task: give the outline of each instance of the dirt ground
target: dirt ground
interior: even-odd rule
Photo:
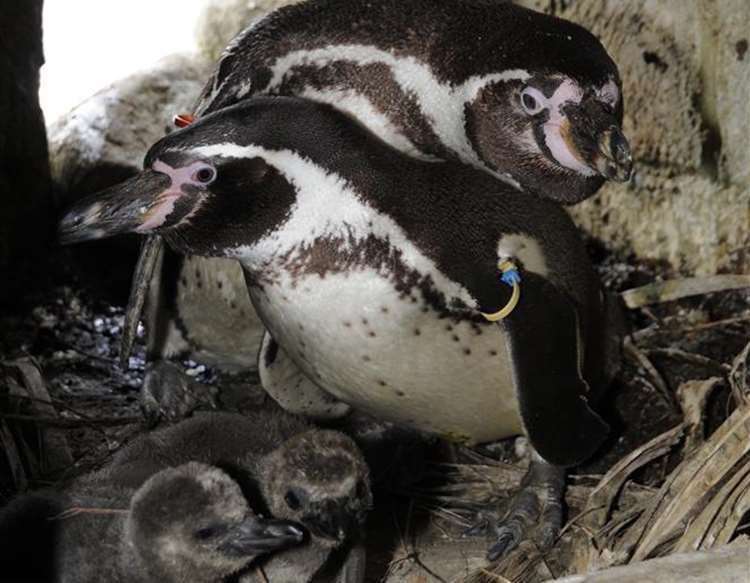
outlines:
[[[132,250],[127,248],[118,267],[102,273],[100,261],[75,258],[70,250],[58,250],[51,256],[38,289],[11,308],[0,309],[0,427],[4,436],[0,450],[0,504],[21,489],[51,485],[102,465],[123,444],[146,429],[139,406],[139,391],[144,369],[144,339],[139,338],[127,372],[116,365]],[[611,438],[594,458],[571,473],[568,519],[585,509],[587,500],[601,477],[626,455],[681,423],[684,415],[677,391],[688,380],[718,378],[705,405],[705,437],[721,426],[736,406],[728,378],[730,366],[750,340],[750,291],[710,293],[626,311],[631,332],[622,367],[602,407],[613,429]],[[522,476],[523,468],[512,441],[506,446],[476,453],[439,445],[430,451],[426,477],[417,484],[378,494],[368,530],[368,581],[453,581],[497,573],[497,567],[484,565],[485,539],[461,534],[472,523],[474,511],[486,504],[499,504]],[[680,277],[661,266],[613,254],[592,241],[589,246],[600,274],[610,291],[619,292],[659,280]],[[181,364],[194,380],[218,387],[220,407],[240,411],[265,399],[256,375],[231,376],[187,360]],[[619,504],[653,495],[683,460],[686,448],[675,446],[634,472]],[[522,574],[494,580],[534,581],[570,572],[577,551],[569,545],[575,542],[563,537],[553,551],[545,555],[544,571],[503,567]],[[53,414],[12,388],[24,384],[23,371],[13,364],[30,356],[39,367],[54,408]],[[44,429],[61,436],[68,453],[49,456],[43,449],[51,443],[38,438]],[[733,537],[750,530],[750,519],[743,517]],[[535,549],[520,551],[533,556]]]

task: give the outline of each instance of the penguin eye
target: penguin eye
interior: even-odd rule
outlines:
[[[220,533],[222,529],[219,526],[213,525],[204,527],[203,527],[195,531],[194,535],[196,539],[204,541],[208,540],[215,537]]]
[[[301,506],[301,502],[298,495],[294,491],[290,490],[285,494],[284,499],[288,507],[292,510],[298,510]]]
[[[534,115],[540,112],[544,107],[545,101],[546,101],[541,91],[532,87],[526,87],[521,93],[520,98],[521,104],[525,111],[530,115]]]
[[[208,166],[204,166],[199,169],[194,173],[193,178],[196,181],[203,184],[207,184],[212,183],[216,176],[216,172],[213,168]]]
[[[368,490],[366,485],[363,480],[359,480],[356,487],[356,496],[359,500],[367,497]]]

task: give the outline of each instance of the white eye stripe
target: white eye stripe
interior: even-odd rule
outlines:
[[[620,91],[615,81],[611,79],[601,87],[596,90],[596,98],[614,107],[616,106],[620,98]]]

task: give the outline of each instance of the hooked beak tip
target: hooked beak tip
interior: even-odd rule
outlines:
[[[92,226],[97,223],[98,211],[94,206],[87,209],[74,209],[68,212],[60,221],[58,227],[58,240],[63,245],[67,245],[86,241],[102,237],[101,230]]]
[[[63,216],[58,225],[58,239],[64,245],[130,233],[139,233],[154,229],[164,222],[165,216],[159,216],[160,222],[150,224],[145,222],[149,213],[158,203],[159,197],[169,186],[169,177],[150,170],[145,170],[137,175],[79,201]],[[170,206],[164,206],[162,215],[172,210]]]
[[[599,157],[597,163],[597,169],[605,178],[619,182],[627,182],[631,177],[633,166],[632,156],[629,144],[627,140],[618,127],[614,126],[603,133],[599,141]]]

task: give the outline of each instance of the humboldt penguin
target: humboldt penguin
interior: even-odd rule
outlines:
[[[312,0],[279,9],[247,27],[227,47],[193,112],[198,117],[256,95],[270,94],[299,96],[331,104],[352,116],[396,149],[418,158],[456,160],[487,170],[523,191],[572,205],[594,194],[606,179],[627,180],[632,164],[628,144],[621,131],[623,101],[618,70],[598,39],[576,24],[505,2],[484,0]],[[183,261],[169,255],[160,266],[151,293],[146,317],[150,358],[157,359],[190,353],[195,358],[209,358],[223,366],[249,363],[260,340],[258,323],[243,290],[242,273],[236,264],[218,259],[188,258]],[[295,396],[305,392],[306,382],[283,350],[276,357],[274,371],[266,370],[260,359],[264,386],[278,392],[291,385],[302,385],[291,397],[300,409],[308,400]],[[134,327],[141,309],[135,304],[129,312]],[[265,337],[264,350],[274,345],[271,337]]]
[[[623,108],[619,71],[596,36],[577,24],[507,2],[486,0],[310,0],[281,8],[251,24],[232,41],[220,59],[197,104],[195,115],[204,115],[258,94],[293,95],[328,103],[351,115],[396,149],[423,159],[456,159],[491,172],[524,191],[572,205],[594,194],[606,179],[627,180],[632,165],[628,143],[620,130]]]
[[[424,161],[399,152],[333,107],[303,99],[261,97],[219,110],[156,143],[146,155],[143,173],[74,206],[60,222],[61,241],[68,243],[127,232],[159,233],[180,253],[235,258],[241,263],[254,307],[273,338],[273,344],[262,356],[270,367],[282,351],[306,378],[311,401],[317,392],[377,417],[471,445],[525,433],[535,453],[525,490],[503,524],[524,523],[522,528],[498,526],[492,557],[517,544],[522,533],[536,523],[537,509],[552,527],[559,526],[564,467],[583,461],[600,446],[609,428],[590,406],[603,385],[604,299],[578,231],[563,208],[551,200],[528,195],[471,166],[456,161]]]
[[[18,498],[0,514],[0,532],[3,536],[0,560],[4,581],[17,582],[97,583],[104,581],[115,583],[182,583],[186,582],[217,583],[244,569],[259,556],[294,546],[303,542],[304,532],[294,521],[260,518],[251,507],[236,482],[218,468],[194,462],[158,471],[137,488],[128,488],[102,480],[85,480],[65,493],[32,494]]]
[[[296,521],[310,533],[304,544],[273,556],[261,566],[269,583],[308,582],[322,572],[331,573],[332,579],[344,583],[361,583],[364,572],[364,523],[372,502],[368,468],[354,441],[338,431],[317,429],[304,420],[278,409],[261,408],[246,415],[226,413],[203,413],[169,427],[146,434],[118,452],[104,471],[94,475],[97,480],[135,488],[156,471],[192,460],[219,466],[233,476],[253,500],[263,504],[260,508],[274,517]]]

